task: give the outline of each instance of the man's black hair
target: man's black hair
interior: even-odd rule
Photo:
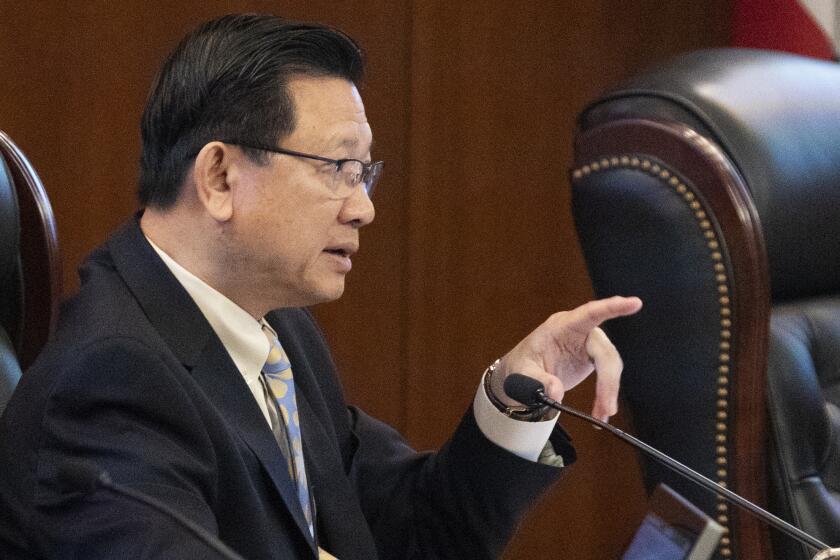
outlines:
[[[275,145],[295,128],[294,108],[287,90],[288,80],[299,75],[339,77],[358,84],[363,77],[364,61],[360,47],[345,33],[323,24],[299,22],[268,15],[229,15],[204,23],[184,38],[165,61],[151,89],[141,122],[142,151],[139,190],[139,204],[165,209],[174,204],[191,162],[203,146],[212,140],[231,139],[257,145]],[[257,151],[246,151],[254,161],[264,161],[265,154]]]

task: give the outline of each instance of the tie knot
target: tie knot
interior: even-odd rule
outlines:
[[[266,324],[262,324],[261,329],[264,335],[272,346],[279,343],[276,335],[272,328]]]
[[[269,353],[267,357],[264,369],[265,373],[272,374],[276,374],[288,370],[291,366],[287,356],[274,332],[268,327],[263,325],[262,330],[269,343]]]

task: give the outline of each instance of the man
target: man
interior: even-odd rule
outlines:
[[[143,211],[90,257],[82,269],[82,291],[65,306],[56,338],[23,378],[0,424],[0,533],[7,555],[58,558],[201,558],[212,555],[206,546],[156,511],[103,491],[83,495],[60,475],[68,463],[82,461],[107,471],[114,480],[163,502],[208,530],[245,558],[488,558],[498,556],[522,513],[575,456],[552,414],[515,404],[501,389],[505,376],[516,371],[538,379],[555,399],[599,368],[595,414],[606,418],[615,412],[621,362],[599,326],[602,321],[637,311],[638,299],[611,298],[553,316],[491,367],[452,439],[437,453],[416,454],[394,431],[345,403],[326,345],[305,306],[340,298],[362,228],[375,218],[370,196],[383,164],[371,161],[372,133],[356,86],[363,74],[359,49],[349,37],[333,29],[266,16],[229,16],[206,23],[185,38],[165,62],[143,113],[140,200]]]

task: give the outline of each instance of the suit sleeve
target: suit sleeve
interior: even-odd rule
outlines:
[[[115,482],[131,481],[129,486],[161,501],[213,532],[217,529],[207,500],[213,493],[214,456],[200,417],[187,395],[189,389],[178,382],[162,359],[147,347],[130,339],[114,338],[84,350],[57,371],[43,410],[38,444],[33,448],[35,465],[32,486],[21,490],[31,492],[34,516],[27,525],[36,532],[29,537],[41,555],[48,558],[189,558],[212,557],[212,553],[200,542],[157,511],[101,489],[86,496],[63,488],[56,477],[61,465],[69,461],[86,461],[108,472]]]
[[[524,514],[548,487],[562,476],[562,469],[521,458],[494,444],[483,435],[471,410],[465,414],[454,434],[445,446],[435,453],[417,453],[391,428],[355,409],[351,409],[353,432],[359,442],[350,473],[359,490],[363,508],[374,532],[381,558],[498,558]],[[571,462],[575,456],[564,433],[558,429],[552,436],[551,444]]]

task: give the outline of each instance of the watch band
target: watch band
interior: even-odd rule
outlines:
[[[488,398],[497,409],[510,418],[522,421],[539,421],[545,419],[546,415],[551,409],[546,405],[522,405],[510,406],[501,401],[492,390],[491,380],[500,363],[500,359],[496,359],[485,371],[484,376],[484,389]]]

